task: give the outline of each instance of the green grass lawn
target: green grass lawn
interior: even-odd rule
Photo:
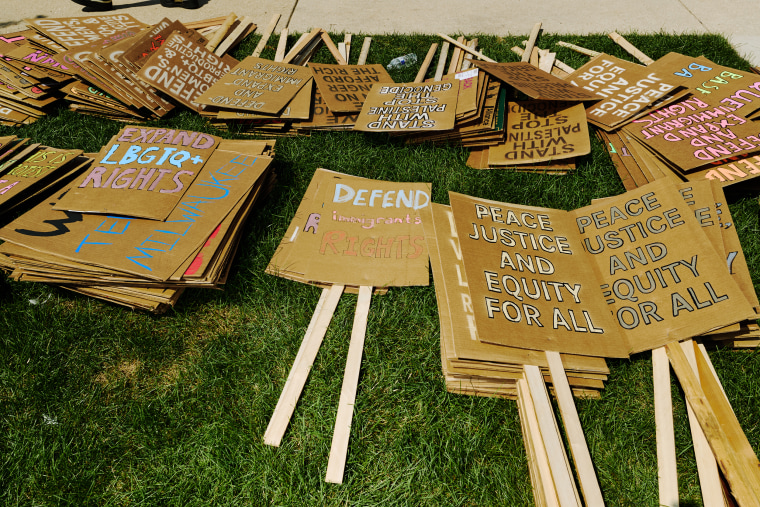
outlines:
[[[604,147],[592,136],[592,154],[582,159],[576,172],[567,176],[526,175],[505,170],[479,171],[466,167],[467,151],[457,147],[405,146],[401,140],[378,134],[339,132],[278,140],[275,166],[279,185],[250,218],[225,291],[188,290],[165,316],[138,313],[46,285],[0,281],[0,505],[506,505],[532,505],[533,500],[516,405],[514,401],[447,394],[441,373],[438,319],[434,287],[392,288],[386,295],[373,297],[343,486],[324,483],[356,296],[342,298],[280,449],[263,445],[263,435],[321,290],[264,274],[265,267],[287,227],[316,167],[377,179],[432,182],[434,202],[448,203],[448,190],[525,205],[572,209],[624,191]],[[609,362],[611,375],[600,399],[576,401],[606,503],[611,506],[657,506],[657,471],[650,354]],[[710,354],[739,420],[756,452],[760,447],[760,355],[753,351],[716,350]],[[31,125],[18,128],[0,127],[0,135],[16,134],[53,147],[96,151],[123,125],[62,110]],[[625,35],[652,59],[674,50],[747,71],[748,66],[720,36]],[[673,388],[681,506],[702,505],[683,396],[675,380]],[[756,286],[760,281],[760,250],[757,245],[758,195],[732,192],[731,207]],[[415,51],[421,59],[436,36],[379,36],[374,38],[367,63],[386,63],[395,56]],[[538,45],[556,50],[559,58],[576,68],[588,59],[553,43],[562,40],[630,59],[608,36],[565,37],[543,35]],[[481,51],[497,61],[517,61],[510,49],[526,37],[479,36]],[[237,137],[210,129],[195,113],[181,112],[154,124]],[[234,56],[248,56],[259,40],[255,34],[243,42]],[[391,74],[397,82],[413,80],[417,67]],[[314,61],[334,62],[324,47]],[[353,64],[363,35],[354,35]],[[276,36],[262,56],[273,58]]]

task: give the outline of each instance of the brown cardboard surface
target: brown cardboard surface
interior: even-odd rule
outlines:
[[[197,110],[201,107],[198,98],[223,76],[230,72],[231,68],[239,62],[230,56],[217,57],[203,45],[186,36],[179,32],[173,32],[168,37],[165,43],[146,60],[137,74],[145,82],[169,95],[180,103],[193,110]]]
[[[309,63],[315,82],[324,100],[331,111],[335,113],[358,113],[362,108],[363,103],[373,84],[378,83],[390,83],[394,82],[383,66],[379,64],[363,65],[342,65]]]
[[[604,357],[639,352],[660,346],[673,338],[685,339],[753,316],[754,312],[739,288],[727,273],[723,263],[676,188],[665,179],[633,191],[571,212],[517,206],[450,194],[454,216],[460,234],[462,253],[480,339],[488,342],[532,349],[598,355]],[[515,325],[517,332],[506,333],[503,327]]]
[[[116,12],[112,14],[96,14],[83,17],[57,18],[38,18],[24,20],[28,25],[67,49],[87,44],[111,36],[116,33],[127,30],[139,31],[149,26],[128,14]]]
[[[489,148],[489,165],[506,165],[542,162],[577,157],[590,153],[590,142],[585,110],[582,104],[556,101],[525,101],[521,102],[508,102],[508,111],[506,119],[506,137],[505,142]]]
[[[658,153],[684,173],[728,157],[738,156],[755,152],[760,148],[760,126],[733,113],[733,109],[723,106],[715,108],[694,95],[685,99],[653,111],[635,120],[623,127],[623,131],[639,139],[645,146]]]
[[[124,127],[100,152],[92,169],[77,180],[70,191],[55,205],[54,209],[93,213],[105,213],[159,220],[165,220],[203,169],[221,139],[204,133],[137,127]]]
[[[398,132],[448,130],[454,128],[459,86],[459,82],[443,81],[439,82],[415,83],[400,83],[392,85],[374,84],[365,101],[354,128],[356,130],[372,132]]]
[[[534,99],[547,100],[578,101],[596,101],[599,97],[585,90],[580,90],[566,82],[525,62],[490,63],[490,62],[473,61],[474,64],[495,78],[519,90]]]
[[[238,63],[230,72],[223,76],[198,97],[197,103],[229,109],[270,114],[275,114],[281,111],[285,106],[313,76],[308,68],[281,63],[250,56]]]
[[[683,80],[666,72],[627,61],[602,53],[578,69],[567,77],[567,81],[596,96],[600,101],[587,107],[588,120],[606,130],[610,130],[624,124],[646,109],[649,105],[675,91]]]
[[[269,273],[310,282],[335,283],[357,286],[370,285],[379,287],[413,285],[427,285],[429,281],[428,260],[419,210],[430,204],[430,185],[425,183],[397,183],[367,179],[318,169],[285,236],[267,269]]]
[[[56,210],[48,203],[41,204],[0,230],[0,237],[6,241],[77,262],[113,270],[150,280],[167,280],[207,239],[228,214],[249,194],[271,162],[270,158],[217,150],[165,222],[108,215],[104,216]]]

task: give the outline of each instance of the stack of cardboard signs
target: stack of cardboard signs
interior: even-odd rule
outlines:
[[[473,69],[442,76],[442,81],[458,83],[459,89],[454,127],[448,131],[438,131],[431,133],[419,132],[408,137],[408,142],[413,143],[429,142],[436,143],[445,143],[456,142],[467,148],[475,150],[497,144],[504,139],[504,128],[503,121],[505,117],[506,97],[506,90],[502,88],[499,80],[491,79],[490,74]]]
[[[583,102],[598,100],[593,94],[575,87],[527,62],[496,63],[486,62],[474,62],[481,70],[508,87],[511,97],[519,92],[528,98],[519,100],[510,99],[503,110],[505,117],[503,121],[504,135],[496,145],[471,150],[468,165],[480,169],[509,167],[522,171],[535,171],[562,174],[576,167],[575,159],[590,152],[589,134]]]
[[[26,20],[32,30],[7,35],[0,40],[0,53],[6,57],[0,72],[0,79],[11,87],[0,93],[0,107],[8,100],[14,101],[0,118],[8,122],[24,122],[40,116],[56,99],[65,97],[73,110],[125,122],[158,118],[169,112],[178,104],[197,109],[193,99],[238,61],[224,52],[256,27],[245,18],[236,24],[212,27],[223,43],[214,52],[205,45],[212,43],[194,29],[165,18],[151,27],[126,14],[105,14],[81,18],[45,18]],[[154,59],[148,71],[142,69],[167,40],[171,44],[162,53],[162,57]],[[191,24],[198,28],[213,24],[214,20]]]
[[[306,132],[316,130],[349,130],[354,128],[360,111],[373,85],[379,83],[393,83],[393,80],[381,64],[361,65],[319,64],[309,63],[316,85],[310,116],[304,120],[298,122],[293,126],[300,132]]]
[[[760,174],[760,141],[753,120],[760,116],[760,90],[752,87],[756,85],[754,74],[716,64],[703,57],[690,57],[675,53],[670,53],[646,66],[624,61],[602,53],[566,78],[579,86],[594,91],[602,100],[588,109],[589,121],[600,127],[599,136],[608,147],[616,168],[626,188],[631,189],[660,178],[669,178],[675,181],[715,180],[726,186],[751,180]]]
[[[0,261],[14,279],[55,283],[72,290],[136,308],[161,311],[174,304],[185,287],[217,287],[225,281],[237,245],[242,224],[259,197],[268,192],[271,181],[271,142],[227,141],[199,132],[126,126],[98,154],[93,167],[78,178],[66,189],[33,208],[0,230],[0,238],[6,241],[0,247]]]
[[[249,56],[241,61],[198,96],[196,100],[198,104],[204,105],[203,116],[219,120],[215,125],[226,124],[227,120],[241,123],[249,131],[280,133],[288,128],[292,119],[299,118],[308,118],[311,108],[313,80],[311,70],[302,66],[276,62],[258,57]]]
[[[18,139],[14,136],[0,138],[0,199],[0,218],[11,216],[23,207],[31,206],[64,184],[92,163],[92,159],[82,155],[82,150],[65,150],[27,143],[28,139]]]
[[[281,243],[267,268],[267,273],[325,287],[264,437],[268,445],[279,446],[338,301],[345,289],[358,290],[358,300],[326,476],[328,482],[342,482],[371,296],[375,288],[385,289],[392,286],[425,285],[429,284],[428,253],[422,228],[421,211],[429,207],[431,186],[426,183],[401,183],[373,180],[318,169]]]
[[[67,69],[52,58],[52,54],[65,50],[62,46],[32,30],[26,30],[7,34],[0,37],[0,108],[0,124],[12,126],[32,122],[49,112],[57,101],[65,95],[62,88],[74,79]]]
[[[245,59],[217,84],[203,94],[199,101],[205,107],[201,114],[208,118],[215,127],[222,129],[234,127],[238,133],[270,136],[297,135],[291,128],[294,123],[309,122],[313,119],[312,111],[321,98],[315,98],[315,88],[311,70],[304,67],[322,44],[327,47],[340,65],[347,65],[346,60],[324,30],[316,28],[309,33],[304,34],[286,54],[287,29],[282,31],[275,60],[266,60],[259,58],[261,44],[250,57]],[[273,17],[270,28],[277,22]]]
[[[587,504],[601,495],[570,392],[578,378],[603,374],[603,357],[622,357],[654,349],[671,355],[674,343],[700,336],[708,339],[734,325],[756,317],[757,300],[750,287],[741,286],[725,267],[718,214],[709,183],[680,187],[665,179],[571,212],[503,203],[450,193],[451,207],[432,206],[433,222],[425,221],[441,317],[443,362],[449,389],[470,394],[518,396],[531,462],[546,461],[550,475],[537,474],[536,488],[556,496],[580,496],[562,450],[539,368],[548,366],[576,465],[579,483]],[[733,478],[732,489],[745,485],[747,480]],[[737,449],[747,441],[737,436]],[[525,377],[514,379],[522,366]],[[716,450],[715,457],[720,461],[725,456]]]

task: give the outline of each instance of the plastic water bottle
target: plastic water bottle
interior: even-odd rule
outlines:
[[[395,58],[390,61],[386,68],[390,71],[392,70],[404,68],[414,64],[417,62],[417,57],[415,53],[412,53],[401,56]]]

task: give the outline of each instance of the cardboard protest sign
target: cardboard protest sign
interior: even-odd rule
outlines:
[[[80,163],[85,161],[76,159],[82,154],[82,150],[62,150],[46,147],[31,154],[8,170],[0,172],[0,211],[11,200],[23,194],[33,186],[41,186],[51,179],[59,177],[61,172],[68,172],[74,162]]]
[[[694,95],[716,107],[721,106],[729,106],[737,115],[747,118],[754,119],[760,107],[760,83],[757,79],[757,74],[728,67],[717,64],[703,56],[693,57],[671,52],[659,59],[651,66],[662,72],[670,72],[674,78],[681,79],[682,86],[687,87]]]
[[[223,76],[197,98],[197,103],[222,108],[269,114],[275,114],[281,111],[285,106],[312,77],[311,71],[305,67],[275,62],[251,56],[238,63],[230,72]]]
[[[166,219],[201,171],[219,142],[219,138],[198,132],[134,127],[125,127],[100,152],[92,169],[75,181],[69,193],[58,201],[54,209],[82,212],[105,213],[162,220]]]
[[[374,84],[365,101],[356,123],[354,130],[373,132],[402,132],[434,130],[449,130],[454,128],[459,86],[459,82],[443,81],[424,83],[401,83],[392,85]]]
[[[419,211],[430,204],[430,185],[425,183],[399,183],[374,180],[318,169],[278,250],[267,268],[268,273],[308,282],[380,287],[414,285],[427,285],[429,281],[428,260]]]
[[[116,14],[100,14],[83,17],[59,18],[38,18],[25,20],[28,26],[40,32],[57,43],[68,49],[90,43],[113,35],[126,30],[139,31],[149,26],[128,14],[120,13]]]
[[[596,96],[601,101],[587,107],[588,121],[606,130],[611,130],[631,120],[656,101],[663,98],[676,91],[682,80],[664,72],[624,60],[602,53],[575,71],[566,78],[568,82]]]
[[[450,196],[481,341],[533,349],[613,357],[652,349],[674,340],[693,337],[719,327],[750,318],[755,312],[729,274],[677,189],[664,179],[620,196],[570,212],[525,207],[476,199],[454,193]],[[506,322],[517,324],[514,331],[505,331]]]
[[[167,281],[184,262],[200,248],[226,216],[247,197],[271,162],[270,158],[217,150],[211,156],[202,173],[194,182],[164,222],[113,215],[95,215],[56,209],[48,202],[34,208],[0,230],[0,238],[11,243],[80,263],[108,269],[147,280]]]
[[[295,127],[300,130],[334,129],[349,130],[353,128],[358,118],[358,113],[334,114],[327,106],[320,92],[317,88],[314,92],[313,102],[311,106],[311,113],[309,119],[295,123]]]
[[[188,108],[195,110],[199,109],[200,105],[196,100],[214,83],[229,72],[232,67],[239,62],[230,56],[217,57],[204,46],[177,32],[173,32],[167,39],[165,43],[150,56],[137,74],[143,81],[164,92]]]
[[[378,83],[390,83],[394,82],[383,66],[379,64],[365,65],[346,65],[309,63],[315,82],[330,110],[335,113],[346,113],[359,112],[373,84]]]
[[[124,48],[123,52],[118,58],[125,65],[131,68],[136,72],[144,65],[145,61],[165,43],[170,34],[176,31],[191,38],[196,43],[203,44],[208,40],[196,32],[185,27],[182,23],[164,18],[158,23],[144,30],[134,37],[129,47]]]
[[[534,99],[547,100],[576,101],[597,101],[598,97],[585,90],[580,90],[568,83],[546,72],[535,67],[527,62],[516,62],[496,63],[477,61],[472,61],[475,65],[495,78],[519,90]]]
[[[623,130],[638,139],[643,144],[673,164],[678,171],[686,172],[726,158],[760,151],[760,128],[754,123],[734,113],[734,109],[726,106],[714,107],[694,95],[672,104],[664,106],[632,121]]]
[[[590,142],[586,118],[585,109],[582,104],[553,101],[525,101],[523,102],[509,102],[506,123],[505,142],[489,148],[489,165],[505,165],[542,162],[576,157],[590,153]]]
[[[593,267],[584,254],[581,242],[571,236],[573,224],[568,212],[504,204],[450,193],[450,200],[458,234],[479,336],[482,341],[522,348],[611,357],[626,357],[630,352],[629,345],[616,326],[609,311],[599,302],[596,276]],[[517,325],[508,329],[510,323]]]

